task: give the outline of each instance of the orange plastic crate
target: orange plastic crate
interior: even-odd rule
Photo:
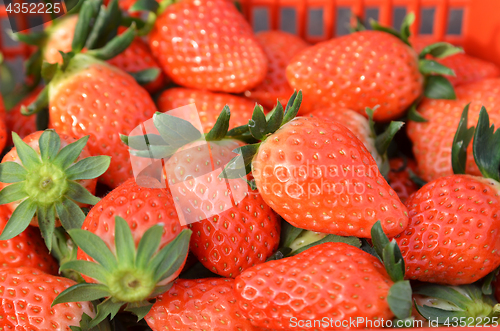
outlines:
[[[387,26],[393,26],[394,8],[405,8],[407,13],[414,12],[416,16],[416,21],[412,28],[412,34],[420,41],[446,41],[463,47],[467,53],[477,57],[500,65],[500,0],[239,0],[245,16],[249,22],[254,22],[255,10],[267,9],[269,21],[268,25],[271,30],[279,30],[282,18],[282,8],[294,9],[296,13],[296,33],[306,40],[312,43],[330,39],[336,36],[335,28],[339,8],[349,8],[353,14],[363,19],[366,15],[366,9],[378,9],[379,16],[378,21]],[[8,61],[17,57],[26,58],[30,53],[30,47],[23,45],[7,46],[4,36],[0,33],[0,50]],[[323,36],[308,35],[309,15],[309,10],[316,10],[323,9]],[[453,8],[463,10],[461,31],[461,35],[447,35],[450,12]],[[422,9],[430,9],[435,8],[432,34],[419,34],[422,21]],[[413,330],[432,331],[439,331],[450,330],[450,328],[420,328]],[[5,7],[0,5],[0,20],[7,20]],[[19,23],[21,27],[26,26],[26,20],[30,17],[24,17]],[[452,329],[464,331],[477,329],[470,327]]]

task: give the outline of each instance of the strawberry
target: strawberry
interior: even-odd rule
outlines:
[[[286,74],[291,86],[296,89],[302,89],[306,98],[303,113],[324,107],[338,107],[351,109],[365,115],[365,107],[374,108],[374,121],[388,121],[402,116],[410,106],[423,94],[437,98],[454,99],[453,88],[445,78],[430,74],[453,74],[452,70],[443,66],[435,66],[433,62],[425,59],[426,54],[432,53],[439,57],[443,56],[446,49],[450,54],[459,50],[449,45],[438,44],[433,48],[429,48],[419,55],[411,48],[408,40],[409,26],[416,17],[412,13],[405,19],[400,32],[373,23],[374,31],[364,30],[320,43],[301,52],[288,65]]]
[[[436,179],[442,176],[448,176],[452,174],[451,152],[453,137],[460,120],[461,112],[465,105],[471,102],[469,111],[471,124],[477,122],[480,110],[483,105],[489,110],[491,121],[496,124],[500,124],[500,79],[489,79],[474,83],[462,85],[456,88],[457,100],[438,100],[424,99],[417,109],[420,114],[428,122],[421,122],[409,121],[408,126],[408,134],[413,144],[413,150],[418,166],[419,174],[424,180],[429,181]],[[472,154],[472,146],[470,146],[468,155],[466,173],[473,175],[480,175]]]
[[[34,268],[23,267],[21,268],[8,268],[0,269],[0,279],[2,279],[2,290],[0,294],[1,301],[0,310],[0,329],[5,330],[65,330],[69,331],[71,326],[79,326],[82,315],[86,314],[91,317],[95,316],[94,308],[91,302],[78,302],[51,306],[53,300],[57,294],[76,283],[66,278],[56,277],[42,272]]]
[[[10,239],[18,235],[30,224],[40,227],[41,232],[47,246],[51,250],[52,236],[55,226],[63,225],[64,229],[79,228],[83,222],[85,216],[80,207],[96,203],[99,199],[93,195],[97,181],[95,178],[102,174],[109,166],[109,157],[105,156],[90,157],[90,153],[85,146],[88,137],[77,140],[67,135],[60,135],[52,130],[34,132],[21,140],[17,134],[13,133],[14,148],[5,155],[0,166],[0,204],[5,204],[13,213],[1,235],[0,240]]]
[[[392,189],[382,176],[373,157],[360,140],[354,134],[341,124],[313,118],[298,117],[285,124],[277,131],[268,137],[259,145],[251,166],[256,185],[264,200],[272,208],[288,222],[299,228],[347,236],[370,237],[370,229],[377,220],[382,220],[383,229],[390,236],[396,235],[406,227],[408,219],[406,209]]]
[[[58,273],[58,267],[57,263],[49,253],[38,231],[34,227],[29,227],[17,236],[11,239],[0,242],[0,264],[2,268],[8,267],[11,268],[26,267],[35,268],[43,272],[54,275]],[[3,231],[11,215],[9,208],[4,205],[0,205],[0,231]]]
[[[500,177],[498,153],[492,153],[500,143],[500,131],[494,132],[494,127],[490,127],[488,115],[484,107],[481,111],[476,129],[467,129],[469,107],[465,107],[454,141],[452,156],[454,169],[457,174],[438,178],[426,184],[406,201],[410,220],[409,224],[405,231],[395,237],[406,264],[406,278],[429,282],[453,285],[470,284],[486,276],[500,265],[500,242],[498,238],[500,226],[496,220],[500,210]],[[474,132],[474,143],[473,154],[479,168],[485,177],[464,175],[467,158],[467,146],[472,138]]]
[[[410,169],[413,173],[417,173],[417,169],[415,161],[410,159],[404,159],[398,157],[390,160],[390,171],[388,175],[388,181],[393,189],[394,189],[403,203],[407,200],[410,195],[418,190],[418,185],[411,179],[409,171]]]
[[[320,320],[326,316],[329,320],[321,325],[321,330],[336,330],[341,329],[339,322],[360,317],[366,320],[390,319],[394,317],[387,300],[392,282],[380,261],[373,256],[353,246],[343,243],[325,243],[313,247],[295,256],[268,262],[249,268],[236,278],[235,286],[236,298],[242,313],[254,326],[279,330],[288,330],[297,326],[294,322],[305,320]],[[364,328],[365,324],[359,323],[358,328]]]
[[[351,131],[364,145],[369,151],[378,164],[381,164],[382,160],[375,146],[375,140],[372,134],[368,119],[356,112],[348,109],[330,107],[332,108],[328,108],[318,109],[306,115],[308,116],[315,117],[321,120],[334,121],[343,125]]]
[[[22,108],[27,106],[36,100],[38,96],[42,89],[38,88],[31,92],[22,100],[11,109],[7,113],[6,121],[9,132],[15,132],[23,139],[30,134],[37,131],[36,124],[36,116],[26,116],[22,115],[21,110]],[[11,136],[9,133],[9,140],[11,144]]]
[[[79,247],[76,261],[68,261],[61,266],[62,270],[71,269],[83,274],[88,283],[75,286],[60,294],[55,302],[59,303],[73,301],[77,298],[91,295],[95,299],[107,297],[98,307],[98,315],[92,323],[97,324],[109,314],[114,316],[123,305],[127,305],[126,310],[134,312],[141,318],[146,315],[151,306],[148,300],[166,291],[170,284],[179,274],[186,260],[189,242],[190,231],[180,224],[175,208],[173,198],[168,190],[139,187],[134,179],[130,179],[111,192],[90,210],[81,229],[68,230],[71,237]]]
[[[231,128],[247,124],[252,115],[255,105],[253,102],[241,97],[223,93],[216,93],[200,90],[181,88],[173,88],[165,91],[161,94],[157,101],[159,111],[165,112],[191,104],[195,104],[204,132],[210,131],[213,127],[222,109],[227,105],[231,111],[231,118],[229,126]],[[198,119],[192,118],[183,118],[193,123]],[[179,115],[191,115],[191,112],[184,112]]]
[[[260,43],[269,61],[267,74],[263,82],[254,89],[245,92],[245,96],[255,100],[260,104],[270,109],[276,104],[276,100],[280,100],[281,104],[287,104],[289,96],[293,94],[293,89],[288,82],[286,76],[286,68],[293,57],[301,51],[310,45],[299,37],[295,35],[281,31],[275,30],[273,31],[265,31],[257,33],[255,37]]]
[[[255,38],[251,27],[234,5],[232,1],[226,0],[183,0],[170,5],[159,15],[149,36],[149,44],[152,52],[160,64],[164,72],[176,83],[186,87],[233,93],[240,93],[255,87],[263,81],[267,71],[267,61],[264,51]]]
[[[154,331],[165,330],[210,330],[214,331],[233,330],[241,330],[250,331],[255,329],[246,318],[242,316],[241,310],[238,306],[234,291],[234,280],[222,278],[206,278],[208,279],[186,280],[177,280],[169,291],[158,297],[150,312],[145,318],[150,328]]]
[[[203,145],[188,145],[173,155],[165,164],[165,171],[169,187],[178,207],[183,213],[186,221],[194,234],[191,239],[190,248],[203,265],[215,273],[225,277],[236,277],[243,270],[257,263],[262,263],[277,249],[280,238],[280,222],[277,216],[265,202],[259,192],[253,191],[245,181],[234,181],[227,183],[218,177],[227,163],[237,155],[231,151],[240,147],[241,143],[234,140],[222,140],[218,141],[210,141]]]
[[[59,52],[67,53],[71,51],[73,38],[78,20],[78,15],[64,15],[66,16],[51,22],[55,22],[48,26],[45,32],[47,36],[44,42],[44,46],[42,47],[42,51],[44,60],[50,63],[63,63],[63,58]]]

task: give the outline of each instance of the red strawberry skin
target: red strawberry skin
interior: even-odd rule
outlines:
[[[365,107],[381,106],[374,113],[374,119],[378,121],[387,121],[397,118],[422,94],[423,84],[423,76],[419,73],[417,55],[411,48],[395,37],[385,32],[373,31],[362,31],[320,43],[303,51],[296,56],[287,67],[287,77],[292,87],[298,90],[302,90],[304,95],[304,112],[323,107],[335,106],[354,110],[365,116]]]
[[[454,70],[456,76],[447,76],[451,83],[455,86],[471,83],[490,78],[500,77],[500,68],[494,64],[469,55],[460,53],[438,60],[438,62]]]
[[[138,185],[133,178],[132,178],[113,190],[91,209],[84,222],[82,229],[87,230],[97,235],[104,240],[110,249],[115,252],[114,232],[115,216],[120,216],[126,220],[131,229],[136,247],[143,235],[150,227],[159,223],[163,223],[164,231],[160,245],[160,249],[167,245],[186,227],[180,225],[172,197],[169,191],[165,189],[144,188]],[[77,256],[79,260],[93,261],[90,257],[79,248]],[[162,281],[166,284],[177,277],[183,266],[172,277]],[[86,281],[93,281],[89,279]]]
[[[424,99],[417,109],[428,122],[421,123],[409,121],[408,126],[408,134],[413,144],[413,150],[418,166],[420,176],[428,182],[443,176],[448,176],[453,174],[451,162],[451,148],[456,130],[458,126],[462,112],[465,106],[470,103],[468,122],[469,126],[476,125],[481,107],[486,107],[490,117],[490,122],[497,128],[500,124],[500,78],[496,78],[459,86],[455,89],[458,100],[434,100]],[[466,173],[473,175],[481,176],[474,160],[471,142],[468,151]]]
[[[9,128],[9,144],[12,144],[11,134],[10,132],[16,132],[22,140],[28,135],[36,131],[36,115],[27,116],[21,115],[21,109],[24,105],[26,107],[30,104],[35,101],[39,94],[42,88],[37,88],[30,93],[21,101],[16,105],[9,111],[7,112],[6,119],[8,130]]]
[[[414,183],[410,177],[409,169],[414,172],[412,173],[417,173],[417,169],[416,162],[411,159],[407,159],[405,165],[405,161],[401,158],[394,158],[390,160],[390,170],[388,174],[388,180],[391,186],[396,192],[403,203],[407,200],[409,196],[418,190],[418,186]]]
[[[410,197],[406,202],[409,211],[410,223],[406,230],[395,237],[405,261],[407,278],[421,281],[453,285],[470,284],[484,277],[500,265],[500,242],[498,238],[500,231],[500,226],[497,221],[500,210],[500,184],[490,179],[465,175],[455,175],[440,178],[428,183]]]
[[[29,227],[17,236],[11,239],[0,241],[0,266],[3,268],[8,267],[12,268],[25,267],[35,268],[48,274],[57,275],[59,267],[56,261],[50,254],[38,230],[33,227]],[[2,232],[11,215],[10,211],[5,205],[0,205],[0,232]]]
[[[401,232],[406,227],[408,220],[406,207],[402,204],[397,195],[385,180],[379,171],[376,162],[361,141],[350,131],[339,123],[314,118],[298,117],[286,124],[262,143],[252,163],[252,169],[258,189],[267,204],[288,222],[297,227],[309,230],[346,236],[354,236],[367,238],[371,237],[371,228],[379,219],[387,236],[393,236]]]
[[[334,320],[346,320],[362,317],[369,320],[382,319],[391,319],[393,315],[386,300],[392,282],[380,261],[373,256],[347,244],[341,243],[325,243],[313,247],[295,256],[258,265],[247,270],[237,277],[235,287],[236,297],[243,314],[256,326],[278,330],[292,330],[291,319],[304,320],[320,320],[325,316]],[[322,326],[321,330],[338,330],[334,323]],[[360,323],[360,329],[365,326]]]
[[[214,278],[206,278],[208,279],[186,280],[177,279],[169,291],[158,297],[150,312],[145,318],[146,322],[153,331],[168,330],[188,330],[235,331],[239,330],[249,331],[256,330],[247,319],[243,316],[235,298],[234,287],[234,279]]]
[[[161,112],[167,112],[171,110],[191,104],[195,104],[203,130],[207,133],[214,126],[218,117],[225,106],[229,106],[231,114],[229,129],[239,126],[247,124],[253,113],[255,103],[245,98],[225,93],[217,93],[201,90],[182,88],[173,88],[163,91],[157,101],[158,109]],[[192,123],[196,123],[197,119],[189,118],[194,114],[191,112],[184,112],[186,119]]]
[[[71,74],[60,78],[60,82],[50,87],[49,106],[50,116],[49,127],[76,137],[90,136],[87,146],[93,155],[107,155],[111,157],[111,165],[107,172],[100,177],[100,181],[112,188],[117,186],[133,176],[128,147],[120,141],[119,133],[128,135],[132,130],[145,121],[151,118],[156,111],[156,107],[148,93],[129,75],[119,69],[104,62],[91,59],[83,54],[78,54],[73,58],[75,70],[70,70]]]
[[[72,302],[50,306],[58,294],[76,283],[69,279],[46,274],[34,268],[22,268],[8,268],[0,269],[0,276],[2,287],[0,294],[0,328],[4,330],[31,330],[35,331],[58,330],[70,331],[70,326],[79,326],[83,313],[91,317],[95,316],[94,308],[91,302]]]
[[[274,30],[272,31],[265,31],[257,33],[255,37],[261,44],[268,59],[268,72],[263,82],[254,89],[245,92],[245,96],[255,100],[260,104],[272,110],[278,99],[284,105],[286,105],[289,97],[293,94],[293,90],[286,77],[286,67],[295,55],[310,45],[296,35],[281,31]]]
[[[267,59],[263,50],[254,36],[250,25],[238,11],[231,0],[186,0],[170,5],[157,19],[155,25],[149,36],[150,48],[165,72],[175,83],[186,87],[233,93],[241,93],[256,86],[263,81],[267,71]]]
[[[25,137],[23,140],[27,145],[31,147],[40,155],[39,143],[39,139],[44,131],[37,131]],[[95,192],[95,188],[97,183],[97,179],[85,179],[76,181],[85,188],[92,194],[96,193]],[[22,165],[17,152],[17,149],[14,147],[6,154],[2,160],[2,163],[10,161],[15,162]],[[61,140],[61,149],[70,144],[76,141],[76,139],[70,135],[62,134],[59,131],[58,133]],[[92,156],[87,147],[84,147],[81,153],[77,159],[75,163],[85,158]],[[5,205],[13,212],[21,202],[21,201],[16,201]],[[38,226],[38,220],[34,217],[30,225]],[[7,186],[12,184],[0,183],[0,190]],[[85,207],[86,205],[78,203],[81,207]],[[55,225],[60,227],[58,220]]]

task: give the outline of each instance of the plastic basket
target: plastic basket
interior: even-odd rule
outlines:
[[[255,23],[256,10],[265,11],[267,19],[266,25],[273,30],[279,30],[283,21],[283,10],[293,11],[295,18],[295,32],[304,39],[312,43],[333,38],[338,35],[335,28],[340,9],[348,9],[353,14],[363,19],[367,16],[367,10],[375,10],[378,14],[378,21],[387,26],[394,26],[395,11],[403,9],[407,12],[414,12],[416,16],[416,21],[412,28],[412,32],[416,40],[424,42],[446,41],[458,45],[463,46],[466,52],[477,57],[500,65],[500,0],[238,0],[245,16],[249,22]],[[27,45],[13,44],[8,42],[3,31],[0,35],[0,49],[5,59],[12,60],[29,56],[31,49]],[[310,13],[319,9],[322,13],[323,34],[319,35],[309,33]],[[447,34],[450,15],[453,10],[462,12],[461,21],[461,32],[457,34]],[[421,33],[423,10],[433,10],[433,16],[431,24],[432,33],[427,34]],[[420,328],[412,330],[433,331],[439,331],[450,330],[450,328]],[[5,7],[0,4],[0,21],[7,20]],[[21,18],[18,23],[21,27],[26,26],[29,16]],[[453,328],[454,330],[476,330],[471,327]],[[23,2],[20,0],[14,0],[13,2]]]

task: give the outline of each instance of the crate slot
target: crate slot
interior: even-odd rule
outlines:
[[[432,35],[434,31],[435,16],[436,12],[436,8],[434,7],[423,7],[421,10],[421,22],[419,32],[419,34],[424,35]]]
[[[408,12],[406,7],[394,7],[393,10],[393,27],[397,30],[399,30],[401,26],[404,19]]]
[[[252,25],[255,32],[266,31],[270,30],[270,18],[269,9],[266,7],[261,6],[263,7],[254,7],[253,10],[253,20]]]
[[[450,8],[448,15],[448,22],[446,35],[450,35],[458,36],[462,35],[462,25],[464,13],[464,9],[462,8]]]
[[[337,36],[341,36],[346,35],[350,33],[350,20],[352,13],[352,9],[349,7],[337,7],[336,15],[335,34]]]
[[[370,23],[371,20],[379,21],[380,11],[380,9],[376,7],[367,7],[365,10],[364,14],[365,16],[364,20],[366,28],[369,30],[371,30],[372,29]]]
[[[308,11],[308,35],[311,36],[323,36],[324,34],[324,9],[322,8],[310,8]]]
[[[280,30],[294,34],[297,34],[297,10],[293,7],[282,7],[280,10]]]

